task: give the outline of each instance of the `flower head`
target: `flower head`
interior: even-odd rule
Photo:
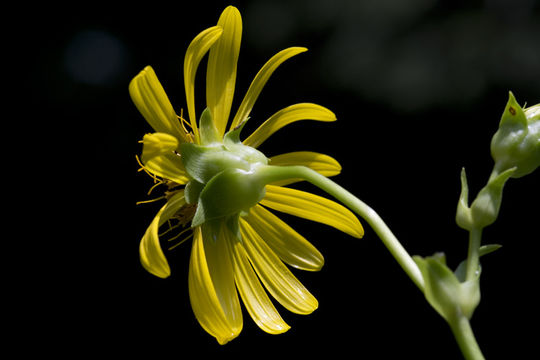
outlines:
[[[173,234],[172,240],[185,236],[179,243],[193,237],[188,280],[189,294],[194,314],[203,328],[223,344],[239,335],[243,323],[239,295],[250,315],[260,328],[275,335],[290,329],[279,315],[266,292],[287,309],[298,314],[309,314],[318,307],[317,299],[298,281],[285,264],[302,270],[317,271],[323,266],[324,258],[313,245],[268,209],[290,214],[329,225],[358,238],[363,236],[363,229],[357,218],[341,205],[320,196],[286,187],[300,179],[278,179],[269,175],[268,169],[282,166],[303,165],[329,177],[338,174],[342,168],[332,157],[314,152],[294,152],[268,158],[256,148],[270,136],[287,124],[301,120],[335,121],[335,115],[324,107],[309,103],[296,104],[276,112],[245,140],[240,141],[240,133],[260,92],[271,75],[283,61],[307,50],[299,47],[288,48],[274,55],[256,75],[233,118],[229,121],[234,92],[242,28],[241,16],[236,8],[229,6],[223,12],[217,25],[201,32],[189,45],[184,59],[184,81],[188,114],[188,120],[176,114],[153,69],[148,66],[131,81],[129,89],[135,105],[156,132],[144,136],[141,167],[156,180],[156,184],[168,187],[163,198],[167,200],[147,229],[140,243],[140,259],[144,268],[158,277],[168,277],[171,271],[160,244],[160,238]],[[194,94],[195,77],[200,61],[209,51],[206,86],[206,108],[197,123]],[[165,225],[169,228],[159,234],[159,228]],[[191,228],[192,234],[184,236]]]

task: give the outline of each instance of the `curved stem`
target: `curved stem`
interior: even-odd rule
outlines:
[[[335,198],[367,221],[402,268],[419,289],[424,292],[424,280],[420,270],[414,261],[388,227],[375,211],[348,191],[331,180],[313,170],[302,166],[286,166],[282,167],[270,166],[265,166],[257,170],[257,175],[261,176],[261,180],[267,183],[280,180],[294,178],[301,178],[315,185]],[[456,318],[447,320],[450,326],[458,344],[466,360],[485,360],[477,343],[468,319],[465,315],[459,314]],[[479,251],[482,229],[474,228],[470,234],[469,254],[467,268],[467,279],[475,278],[478,265]]]
[[[266,182],[270,182],[292,178],[301,178],[315,185],[335,198],[367,221],[402,268],[419,289],[423,291],[424,287],[424,279],[417,265],[388,227],[375,211],[348,191],[331,180],[311,169],[301,166],[286,166],[282,167],[266,166],[258,171],[258,175],[262,176]]]

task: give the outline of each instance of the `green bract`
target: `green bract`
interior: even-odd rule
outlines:
[[[530,173],[540,166],[540,103],[524,110],[520,106],[511,92],[498,129],[493,138],[491,144],[491,153],[496,163],[495,167],[499,173],[516,166],[516,170],[512,177],[517,178],[524,176]]]
[[[461,179],[462,190],[458,204],[456,216],[456,223],[462,228],[471,231],[473,227],[482,228],[492,224],[497,219],[502,199],[503,188],[506,182],[515,172],[517,168],[511,168],[489,179],[487,184],[478,194],[469,208],[468,203],[468,187],[465,169],[462,170]]]
[[[211,112],[207,109],[201,114],[200,125],[200,136],[202,144],[185,143],[180,145],[180,151],[185,169],[190,177],[190,181],[186,184],[186,202],[191,203],[197,203],[197,209],[192,222],[192,227],[198,226],[210,220],[236,215],[247,210],[259,202],[265,195],[265,181],[258,173],[258,169],[268,164],[268,159],[259,151],[240,142],[239,137],[242,125],[230,131],[221,139],[212,119]]]
[[[456,275],[447,266],[444,254],[440,253],[429,257],[424,258],[417,256],[413,257],[421,272],[425,282],[424,293],[427,300],[438,313],[449,322],[455,321],[462,315],[470,319],[480,300],[479,278],[480,274],[480,269],[477,271],[475,279],[461,282]]]

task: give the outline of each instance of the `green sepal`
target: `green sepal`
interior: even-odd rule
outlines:
[[[471,213],[474,226],[481,228],[485,227],[493,223],[497,219],[500,208],[500,205],[502,201],[502,194],[503,188],[506,182],[516,170],[516,167],[504,171],[504,172],[489,180],[488,184],[481,190],[471,205]]]
[[[234,129],[225,134],[223,141],[225,148],[251,164],[266,165],[268,164],[268,160],[264,154],[258,150],[252,147],[244,145],[240,140],[240,134],[246,122],[246,120],[240,124]]]
[[[203,188],[204,188],[204,184],[201,183],[195,180],[190,180],[186,185],[184,190],[186,202],[188,204],[193,204],[197,202],[200,194]]]
[[[502,128],[525,129],[527,126],[527,119],[525,114],[521,106],[520,106],[512,92],[510,90],[508,100],[500,122],[499,125]]]
[[[196,212],[192,222],[193,227],[198,226],[208,221],[238,214],[242,211],[246,211],[250,208],[258,203],[265,196],[265,184],[256,176],[251,172],[244,171],[239,169],[227,169],[215,176],[209,181],[201,192],[199,198]]]
[[[217,129],[214,124],[210,109],[206,108],[201,115],[199,123],[199,128],[202,145],[206,145],[218,142],[221,140]]]
[[[251,165],[237,155],[225,149],[223,145],[219,144],[207,145],[199,145],[191,143],[180,144],[180,148],[185,169],[190,176],[199,182],[204,184],[211,180],[216,175],[226,169],[233,168],[249,170]]]
[[[460,197],[458,203],[456,214],[456,222],[458,226],[466,230],[470,231],[473,227],[473,223],[471,211],[468,205],[468,196],[469,192],[466,174],[464,167],[461,172],[461,192]]]
[[[241,143],[240,138],[240,134],[245,125],[247,121],[248,120],[244,121],[236,127],[225,134],[223,139],[223,143],[227,146],[229,145]]]
[[[448,322],[453,322],[463,314],[470,319],[480,300],[479,277],[481,272],[478,272],[476,278],[470,281],[460,282],[455,274],[448,268],[443,254],[436,254],[436,255],[424,258],[417,256],[413,256],[413,259],[418,266],[424,279],[424,294],[426,299],[435,310]]]

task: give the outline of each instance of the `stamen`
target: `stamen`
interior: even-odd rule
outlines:
[[[139,171],[137,172],[145,171],[149,176],[153,178],[154,182],[162,182],[162,180],[156,175],[150,172],[142,163],[138,155],[135,155],[136,159],[138,163],[141,168],[137,170]]]
[[[180,116],[176,116],[179,118],[181,125],[187,135],[188,134],[192,131],[191,125],[185,118],[184,120],[183,113],[183,109],[181,109],[180,112]],[[187,124],[187,126],[190,130],[189,131],[186,127]]]
[[[168,238],[168,242],[170,242],[176,239],[190,230],[192,229],[189,227],[183,230],[173,237],[169,239]]]
[[[149,203],[155,202],[163,199],[166,199],[166,196],[165,195],[154,199],[153,199],[142,201],[137,202],[136,205],[144,204]]]
[[[193,237],[193,233],[189,235],[176,244],[168,248],[168,250],[172,250],[185,242],[189,239]]]
[[[186,120],[183,116],[183,109],[180,109],[180,116],[177,115],[178,119],[179,118],[181,125],[183,129],[190,141],[190,142],[194,142],[193,128],[192,127],[190,122]]]
[[[166,181],[160,180],[160,181],[152,186],[149,190],[147,194],[148,195],[152,194],[151,193],[154,189],[155,188],[160,185],[165,184],[166,184]]]
[[[183,225],[181,223],[175,224],[177,225],[172,225],[170,220],[169,218],[168,223],[169,229],[166,230],[157,236],[161,237],[166,234],[175,229]]]
[[[175,216],[175,217],[181,224],[185,226],[186,225],[192,220],[197,208],[197,204],[186,204],[179,210]]]

